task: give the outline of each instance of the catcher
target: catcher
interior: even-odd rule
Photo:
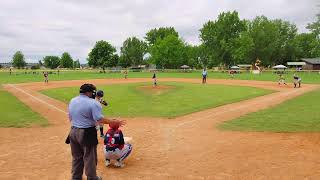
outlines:
[[[124,168],[124,162],[123,164],[124,159],[128,157],[132,150],[132,145],[128,143],[125,142],[124,137],[122,132],[119,128],[119,125],[113,124],[109,124],[109,128],[110,127],[106,133],[104,140],[104,147],[105,161],[105,165],[106,167],[110,165],[111,164],[111,160],[115,160],[114,166],[122,168],[123,166]]]
[[[108,103],[103,99],[104,93],[102,90],[100,90],[96,92],[96,100],[102,104],[102,105],[107,106],[108,106]],[[99,128],[100,132],[100,137],[103,138],[104,138],[103,125],[104,124],[98,124],[96,127],[97,131]]]

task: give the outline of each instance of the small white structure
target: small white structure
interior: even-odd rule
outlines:
[[[287,65],[290,66],[305,66],[306,64],[306,62],[287,62]]]
[[[287,69],[287,67],[283,65],[277,65],[272,68],[275,69],[277,74],[284,74],[286,69]]]
[[[277,65],[272,68],[274,69],[287,69],[287,67],[283,65]]]
[[[187,65],[183,65],[179,68],[183,69],[183,72],[188,72],[186,70],[191,68]]]
[[[182,65],[181,67],[182,69],[186,69],[191,68],[187,65]]]
[[[241,68],[237,66],[233,66],[229,69],[235,70],[239,70]]]

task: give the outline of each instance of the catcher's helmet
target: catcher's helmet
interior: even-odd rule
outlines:
[[[101,90],[100,90],[96,92],[96,96],[103,97],[104,96],[104,92]]]
[[[120,125],[116,123],[113,123],[109,124],[109,127],[113,129],[117,129],[121,126]]]

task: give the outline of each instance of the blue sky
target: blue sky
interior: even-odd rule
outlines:
[[[85,64],[88,53],[94,45],[96,41],[105,40],[109,42],[118,49],[122,46],[123,41],[127,38],[133,36],[143,38],[150,29],[165,26],[173,26],[184,40],[192,44],[199,44],[199,30],[206,21],[216,19],[220,12],[234,10],[238,11],[241,19],[252,19],[259,15],[264,15],[271,19],[281,18],[296,24],[300,32],[307,32],[305,26],[315,20],[315,14],[320,12],[319,8],[320,0],[270,0],[266,1],[256,0],[157,0],[124,0],[119,1],[101,0],[0,0],[0,62],[9,62],[16,51],[21,50],[24,54],[27,62],[36,62],[46,55],[56,55],[60,56],[65,51],[69,52],[74,59],[78,59]]]

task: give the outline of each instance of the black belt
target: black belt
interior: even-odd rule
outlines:
[[[95,128],[95,126],[87,128],[81,128],[73,126],[71,126],[71,129],[86,129]]]

